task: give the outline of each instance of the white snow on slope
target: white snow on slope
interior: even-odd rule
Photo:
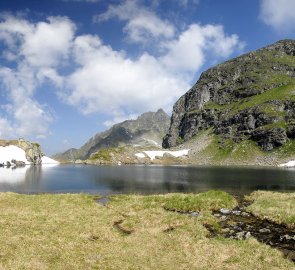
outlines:
[[[2,163],[6,164],[7,161],[11,162],[12,159],[16,159],[14,160],[25,162],[26,164],[30,164],[30,162],[26,159],[26,155],[24,150],[18,147],[13,145],[11,145],[4,147],[0,146],[0,163]]]
[[[43,156],[42,159],[42,165],[45,164],[50,165],[48,164],[53,165],[58,165],[59,163],[59,162],[53,159],[46,156]]]
[[[136,153],[135,156],[139,158],[145,158],[146,156],[142,153]]]
[[[292,160],[286,163],[280,164],[279,163],[278,167],[294,167],[295,165],[295,160]]]
[[[5,166],[7,161],[11,162],[11,160],[16,159],[14,160],[25,162],[26,165],[30,165],[31,163],[26,158],[26,154],[24,150],[18,147],[13,145],[9,145],[4,147],[0,146],[0,163],[4,163]],[[42,164],[46,164],[55,165],[59,164],[59,162],[52,159],[46,156],[43,156],[42,159]]]
[[[134,154],[136,155],[136,156],[141,158],[146,157],[143,155],[146,154],[151,160],[153,160],[157,157],[164,157],[162,156],[166,153],[171,155],[175,157],[179,157],[188,155],[189,150],[187,149],[183,150],[175,151],[143,151],[144,154],[141,153]]]

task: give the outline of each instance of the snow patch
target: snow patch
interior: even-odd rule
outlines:
[[[4,163],[6,166],[6,162],[8,161],[11,162],[11,160],[15,159],[15,160],[24,162],[26,164],[31,164],[26,158],[26,154],[24,150],[18,147],[13,145],[9,145],[4,147],[0,146],[0,163]]]
[[[295,160],[292,160],[286,163],[280,164],[279,163],[278,167],[294,167],[295,165]]]
[[[145,154],[152,160],[153,160],[157,157],[163,157],[164,154],[169,154],[175,157],[179,157],[188,155],[189,149],[183,149],[185,150],[173,151],[143,151],[143,153],[139,153],[135,154],[136,156],[141,158],[145,157],[144,153]]]
[[[25,163],[26,165],[30,165],[31,163],[26,158],[26,154],[24,150],[18,147],[13,145],[8,145],[10,146],[3,146],[5,147],[0,146],[0,164],[3,164],[3,162],[5,166],[7,161],[11,162],[11,160],[21,161]],[[47,165],[57,165],[60,163],[59,162],[50,158],[46,156],[43,156],[42,159],[42,164]]]
[[[145,158],[146,156],[142,153],[136,153],[135,156],[139,158]]]
[[[42,165],[49,165],[54,166],[59,164],[59,162],[53,159],[46,156],[43,156],[42,159]]]

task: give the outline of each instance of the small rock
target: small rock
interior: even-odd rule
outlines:
[[[195,217],[199,216],[199,213],[197,212],[193,212],[192,211],[191,216]]]
[[[263,228],[258,230],[260,231],[258,232],[263,233],[270,233],[271,231],[270,230],[266,228]]]
[[[295,240],[295,235],[293,236],[287,235],[287,234],[283,236],[280,236],[280,241],[289,240]]]
[[[248,231],[245,235],[245,239],[249,239],[251,237],[251,233],[249,232]]]
[[[221,215],[217,213],[213,215],[216,217],[220,217]]]
[[[236,210],[231,212],[235,215],[241,215],[241,211],[238,211]]]
[[[225,215],[227,215],[231,213],[231,210],[225,208],[221,208],[220,210],[220,214],[221,213]]]
[[[241,215],[244,217],[249,217],[251,215],[249,213],[245,212],[241,212]]]
[[[221,221],[223,221],[227,220],[227,217],[224,215],[223,214],[220,218]]]
[[[246,232],[242,231],[237,233],[236,234],[235,238],[239,240],[243,240],[244,238],[245,233]]]

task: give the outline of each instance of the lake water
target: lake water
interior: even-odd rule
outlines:
[[[0,168],[0,191],[9,191],[21,193],[78,193],[105,194],[123,193],[128,194],[132,193],[143,194],[147,194],[177,192],[199,192],[214,189],[219,189],[231,192],[237,194],[245,194],[257,189],[283,191],[295,191],[295,169],[259,168],[238,168],[216,167],[198,167],[176,166],[101,166],[79,165],[59,165],[53,167],[35,166],[15,169],[7,168]]]

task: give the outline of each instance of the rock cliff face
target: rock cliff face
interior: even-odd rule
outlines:
[[[245,140],[255,141],[263,150],[268,151],[283,145],[290,139],[295,139],[295,40],[283,40],[259,50],[251,52],[212,68],[203,73],[197,83],[175,103],[168,134],[164,137],[162,145],[166,148],[177,146],[199,134],[203,130],[212,129],[213,134],[218,136],[220,143],[224,140],[231,140],[236,143]]]
[[[160,147],[164,136],[168,131],[170,120],[169,116],[161,109],[156,112],[148,112],[141,115],[135,120],[127,120],[121,123],[115,125],[108,130],[95,135],[79,149],[70,149],[63,153],[55,155],[54,158],[61,161],[74,161],[80,159],[84,160],[89,158],[95,153],[101,149],[108,148],[114,148],[127,145],[148,146],[156,146]]]

